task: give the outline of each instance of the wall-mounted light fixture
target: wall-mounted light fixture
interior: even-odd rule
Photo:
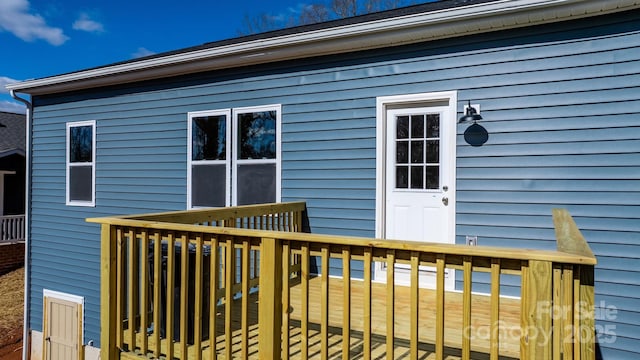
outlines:
[[[472,146],[478,147],[482,145],[487,142],[488,138],[488,133],[486,129],[482,126],[476,122],[483,119],[478,110],[473,106],[469,100],[467,107],[466,105],[465,114],[458,120],[458,124],[472,121],[473,123],[465,130],[464,134],[464,138],[466,142]]]

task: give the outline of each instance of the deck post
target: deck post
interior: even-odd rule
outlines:
[[[116,231],[115,227],[108,224],[102,224],[101,227],[101,324],[101,351],[100,359],[107,360],[116,360],[118,357],[118,350],[116,346],[116,330],[119,325],[116,321],[116,302],[117,298],[113,292],[116,288],[116,244],[115,240],[116,236]]]
[[[258,320],[259,330],[259,359],[277,359],[281,357],[282,312],[282,244],[280,239],[268,238],[262,238],[260,249],[260,275]]]
[[[590,264],[582,264],[576,267],[577,271],[574,298],[574,320],[575,336],[574,341],[577,346],[574,349],[575,354],[581,359],[595,359],[595,328],[594,269],[594,265]],[[566,209],[552,209],[558,251],[593,258],[595,264],[595,256],[580,231],[577,225],[569,213]]]
[[[552,348],[553,342],[551,337],[552,321],[549,309],[552,309],[552,263],[548,261],[531,260],[523,274],[523,290],[521,316],[521,325],[523,340],[521,343],[523,347],[520,354],[522,359],[550,359],[552,355]]]

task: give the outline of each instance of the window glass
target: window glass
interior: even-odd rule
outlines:
[[[92,162],[93,157],[92,154],[92,141],[93,137],[92,133],[93,131],[92,126],[74,126],[69,128],[69,158],[71,163],[82,162]]]
[[[196,117],[192,119],[192,160],[226,160],[226,128],[227,120],[225,115],[211,116]]]
[[[237,195],[238,193],[237,205],[243,205],[265,203],[272,203],[277,201],[276,192],[276,164],[251,164],[249,165],[238,165],[237,184],[238,188]]]
[[[93,190],[92,181],[92,166],[74,166],[69,169],[69,198],[73,201],[84,201],[88,202],[92,201]]]
[[[276,159],[276,111],[264,111],[262,112],[255,112],[238,114],[239,159]]]
[[[192,206],[201,207],[222,207],[226,206],[226,164],[216,165],[210,165],[192,165],[192,189],[191,193],[192,201]]]

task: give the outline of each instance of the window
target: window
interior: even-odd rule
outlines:
[[[95,206],[95,121],[80,122],[67,123],[66,130],[66,201],[67,205],[83,206]]]
[[[230,205],[230,181],[230,160],[228,143],[230,143],[230,110],[223,111],[199,112],[189,113],[188,135],[190,140],[188,144],[189,156],[188,174],[190,194],[188,198],[188,207],[222,207]]]
[[[232,205],[241,205],[280,202],[280,105],[265,106],[189,113],[188,118],[189,153],[188,174],[188,208],[201,207],[220,207]]]

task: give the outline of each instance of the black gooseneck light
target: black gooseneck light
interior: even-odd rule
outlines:
[[[470,99],[466,108],[465,114],[458,120],[458,124],[468,122],[472,122],[472,124],[465,130],[464,134],[464,138],[467,143],[472,146],[477,147],[481,146],[487,142],[489,136],[487,130],[482,126],[476,123],[477,121],[482,120],[482,117],[471,104]]]

